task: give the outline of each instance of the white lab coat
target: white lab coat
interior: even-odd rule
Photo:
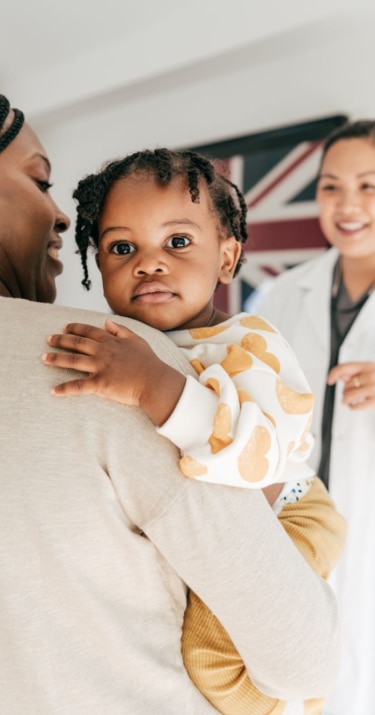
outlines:
[[[327,710],[334,715],[369,715],[375,711],[375,520],[373,512],[375,508],[375,410],[354,411],[342,404],[342,382],[336,386],[330,466],[330,492],[340,512],[346,517],[348,524],[348,536],[344,554],[332,575],[331,581],[338,597],[343,627],[343,653],[341,675],[338,683],[327,702]],[[325,385],[330,353],[330,302],[333,269],[338,256],[336,249],[331,249],[321,256],[287,272],[277,279],[258,307],[258,312],[278,328],[291,345],[300,361],[316,399],[312,429],[316,442],[310,463],[317,470],[320,454],[320,431]],[[375,290],[365,304],[342,344],[339,355],[339,363],[351,361],[375,361]]]

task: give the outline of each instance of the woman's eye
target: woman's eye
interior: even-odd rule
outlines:
[[[167,245],[169,247],[177,249],[187,247],[191,242],[189,238],[185,236],[174,236],[168,240]]]
[[[336,190],[337,188],[336,186],[331,184],[332,185],[328,184],[320,187],[321,191],[326,192],[332,192]]]
[[[36,182],[41,191],[45,193],[49,191],[48,190],[52,188],[53,185],[47,181],[41,180],[36,180]]]
[[[118,242],[116,243],[111,245],[110,248],[110,252],[115,254],[118,255],[127,255],[133,253],[135,250],[134,246],[126,242]]]
[[[364,183],[361,188],[365,190],[374,190],[375,186],[369,183]]]

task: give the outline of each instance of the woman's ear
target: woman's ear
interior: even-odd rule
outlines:
[[[241,254],[242,246],[240,242],[233,236],[220,239],[220,247],[221,263],[218,278],[218,283],[223,284],[230,284],[232,280],[234,272]]]
[[[100,264],[99,255],[99,251],[96,251],[95,256],[95,260],[98,268],[100,271]]]

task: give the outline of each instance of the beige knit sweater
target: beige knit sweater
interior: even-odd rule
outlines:
[[[288,699],[311,698],[326,692],[336,675],[339,641],[335,600],[328,586],[310,569],[270,510],[261,493],[205,484],[184,478],[178,470],[176,449],[158,434],[140,410],[92,396],[56,399],[48,391],[63,375],[41,363],[40,354],[46,350],[45,336],[61,329],[66,322],[83,321],[103,326],[104,315],[58,307],[0,298],[1,359],[0,364],[0,712],[9,715],[205,715],[217,712],[190,682],[182,662],[180,639],[186,600],[186,584],[203,599],[228,631],[254,683],[272,697]],[[144,326],[123,320],[147,338],[161,357],[182,370],[188,369],[178,349],[165,337]]]

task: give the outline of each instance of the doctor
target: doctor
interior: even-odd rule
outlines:
[[[259,312],[277,326],[296,352],[316,397],[313,431],[316,442],[311,464],[328,486],[337,507],[348,521],[348,538],[345,553],[331,579],[339,600],[344,637],[341,676],[327,703],[327,713],[334,715],[367,715],[374,710],[375,694],[375,518],[375,155],[375,121],[358,121],[339,127],[325,142],[318,180],[317,191],[321,227],[331,247],[324,255],[287,272],[277,279],[258,307]]]

